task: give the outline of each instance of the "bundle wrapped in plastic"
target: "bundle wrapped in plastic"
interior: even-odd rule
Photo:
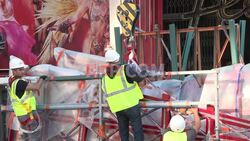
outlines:
[[[54,49],[54,55],[56,59],[57,63],[57,66],[73,69],[83,72],[87,75],[91,75],[104,74],[105,72],[106,65],[105,58],[101,56],[93,55],[85,53],[78,52],[64,49],[59,47],[58,47]]]
[[[36,97],[39,104],[70,104],[85,103],[83,104],[98,103],[98,80],[93,80],[83,81],[79,80],[77,81],[71,80],[73,81],[49,81],[45,83],[40,91],[40,96]],[[83,124],[86,128],[87,127],[91,129],[93,123],[95,110],[87,109],[81,109],[77,110],[49,110],[41,113],[41,118],[43,122],[43,129],[42,127],[43,134],[43,140],[48,140],[52,138],[57,138],[67,133],[79,123]],[[34,76],[41,75],[47,75],[52,77],[55,76],[77,76],[84,75],[84,73],[79,71],[66,68],[63,68],[45,64],[44,64],[33,67],[29,73]]]
[[[229,113],[239,116],[238,113],[239,115],[238,111],[242,108],[239,107],[244,107],[246,106],[250,108],[249,105],[250,106],[249,104],[243,105],[241,102],[243,101],[239,101],[239,97],[245,96],[246,97],[245,89],[249,89],[246,86],[247,84],[245,80],[249,77],[246,77],[246,76],[249,65],[243,66],[245,65],[240,64],[236,64],[234,65],[223,67],[218,69],[219,73],[218,76],[219,96],[219,100],[220,110]],[[204,85],[201,97],[201,99],[199,107],[204,108],[209,104],[215,105],[215,98],[217,90],[216,82],[217,78],[216,79],[216,74],[208,74],[206,79]]]

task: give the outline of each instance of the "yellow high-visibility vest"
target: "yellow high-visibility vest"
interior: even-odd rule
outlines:
[[[123,110],[127,109],[134,106],[138,104],[140,99],[143,99],[143,95],[140,88],[137,83],[138,82],[129,83],[126,78],[124,69],[124,65],[122,65],[119,69],[116,75],[115,75],[113,79],[109,78],[110,77],[106,74],[102,79],[102,89],[103,91],[106,95],[106,99],[110,108],[113,113]]]
[[[163,139],[163,141],[187,141],[187,136],[186,132],[180,132],[182,133],[177,132],[169,131],[168,132],[164,134]]]
[[[26,115],[32,112],[32,110],[36,110],[36,100],[32,92],[33,91],[24,91],[24,93],[22,97],[21,98],[17,97],[16,92],[16,88],[17,84],[20,79],[18,79],[14,81],[11,85],[10,91],[10,95],[12,106],[13,109],[16,116],[21,116]]]

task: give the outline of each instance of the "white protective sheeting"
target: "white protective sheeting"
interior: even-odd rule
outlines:
[[[105,73],[105,67],[106,65],[105,58],[101,56],[94,55],[67,50],[59,47],[58,47],[54,49],[54,55],[57,61],[57,66],[67,68],[74,69],[83,72],[87,75],[93,75],[101,73]]]
[[[239,102],[239,97],[242,96],[246,97],[249,94],[243,93],[242,92],[246,91],[243,89],[249,89],[246,85],[248,84],[244,81],[248,79],[247,75],[247,71],[246,71],[249,66],[249,65],[243,66],[245,65],[240,64],[236,64],[234,65],[228,66],[220,68],[219,69],[218,81],[219,91],[219,107],[222,111],[230,113],[234,115],[238,116],[238,112],[235,110],[242,110],[238,107],[243,107],[249,109],[249,104],[243,105],[240,106],[241,100]],[[202,93],[199,107],[204,108],[206,108],[207,104],[212,104],[213,106],[215,102],[216,90],[217,86],[216,85],[216,74],[208,74],[206,79],[205,82]]]
[[[40,92],[41,96],[37,97],[38,103],[43,104],[69,104],[84,103],[88,104],[92,102],[97,102],[98,80],[89,80],[87,81],[50,81],[44,84],[43,88]],[[86,127],[91,128],[93,123],[94,115],[95,110],[84,109],[86,110],[50,110],[40,115],[43,121],[43,138],[46,140],[53,138],[59,138],[57,136],[61,134],[61,132],[67,133],[71,129],[75,126],[75,123],[80,122],[86,126]],[[59,76],[73,76],[82,75],[85,73],[73,69],[63,68],[45,64],[41,64],[32,68],[29,73],[36,76],[38,75]]]
[[[237,96],[239,107],[238,105],[239,109],[239,114],[244,118],[250,119],[250,102],[249,104],[250,98],[250,64],[248,64],[244,66],[241,71],[240,78],[240,82],[241,84],[238,89],[239,89],[238,98]]]
[[[203,89],[203,83],[202,85],[203,80],[201,79],[205,79],[206,76],[204,75],[190,75],[186,77],[185,78],[182,82],[180,94],[178,99],[181,100],[196,101],[200,101],[200,97]]]

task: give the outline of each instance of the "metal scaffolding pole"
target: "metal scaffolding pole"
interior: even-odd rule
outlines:
[[[99,137],[100,135],[99,141],[103,141],[103,139],[105,136],[105,130],[103,120],[103,109],[102,105],[103,101],[103,97],[101,89],[101,79],[99,82],[99,88],[98,86],[99,90],[99,107],[98,105],[99,111],[99,133],[98,131]]]
[[[215,110],[215,128],[216,140],[219,141],[220,139],[219,135],[220,131],[219,115],[219,82],[218,84],[219,80],[219,71],[217,68],[216,74],[216,78],[215,82],[216,88],[215,105],[214,104]]]
[[[214,74],[217,72],[214,70],[202,70],[200,71],[179,71],[165,72],[166,77],[168,75],[182,75],[197,74]]]
[[[166,101],[148,101],[146,102],[140,102],[142,108],[173,108],[190,107],[197,107],[199,103],[199,102],[180,101],[164,102]],[[73,104],[38,104],[37,106],[37,110],[71,110],[82,109],[86,109],[90,108],[90,106],[89,104],[82,103],[80,104],[77,103]],[[0,105],[0,111],[3,112],[12,112],[13,110],[11,106],[12,105]],[[97,104],[95,106],[94,104],[91,108],[99,108],[99,109],[102,113],[102,109],[100,108],[106,108],[109,106],[106,104]],[[100,98],[99,101],[100,103]]]

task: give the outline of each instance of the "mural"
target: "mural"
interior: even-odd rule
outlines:
[[[32,66],[37,64],[46,63],[55,64],[55,60],[53,57],[53,49],[58,46],[71,50],[81,52],[99,55],[102,56],[104,53],[104,48],[109,42],[109,4],[108,0],[33,0],[0,0],[0,58],[1,62],[0,69],[8,69],[8,55],[14,55],[24,60],[25,63]]]

